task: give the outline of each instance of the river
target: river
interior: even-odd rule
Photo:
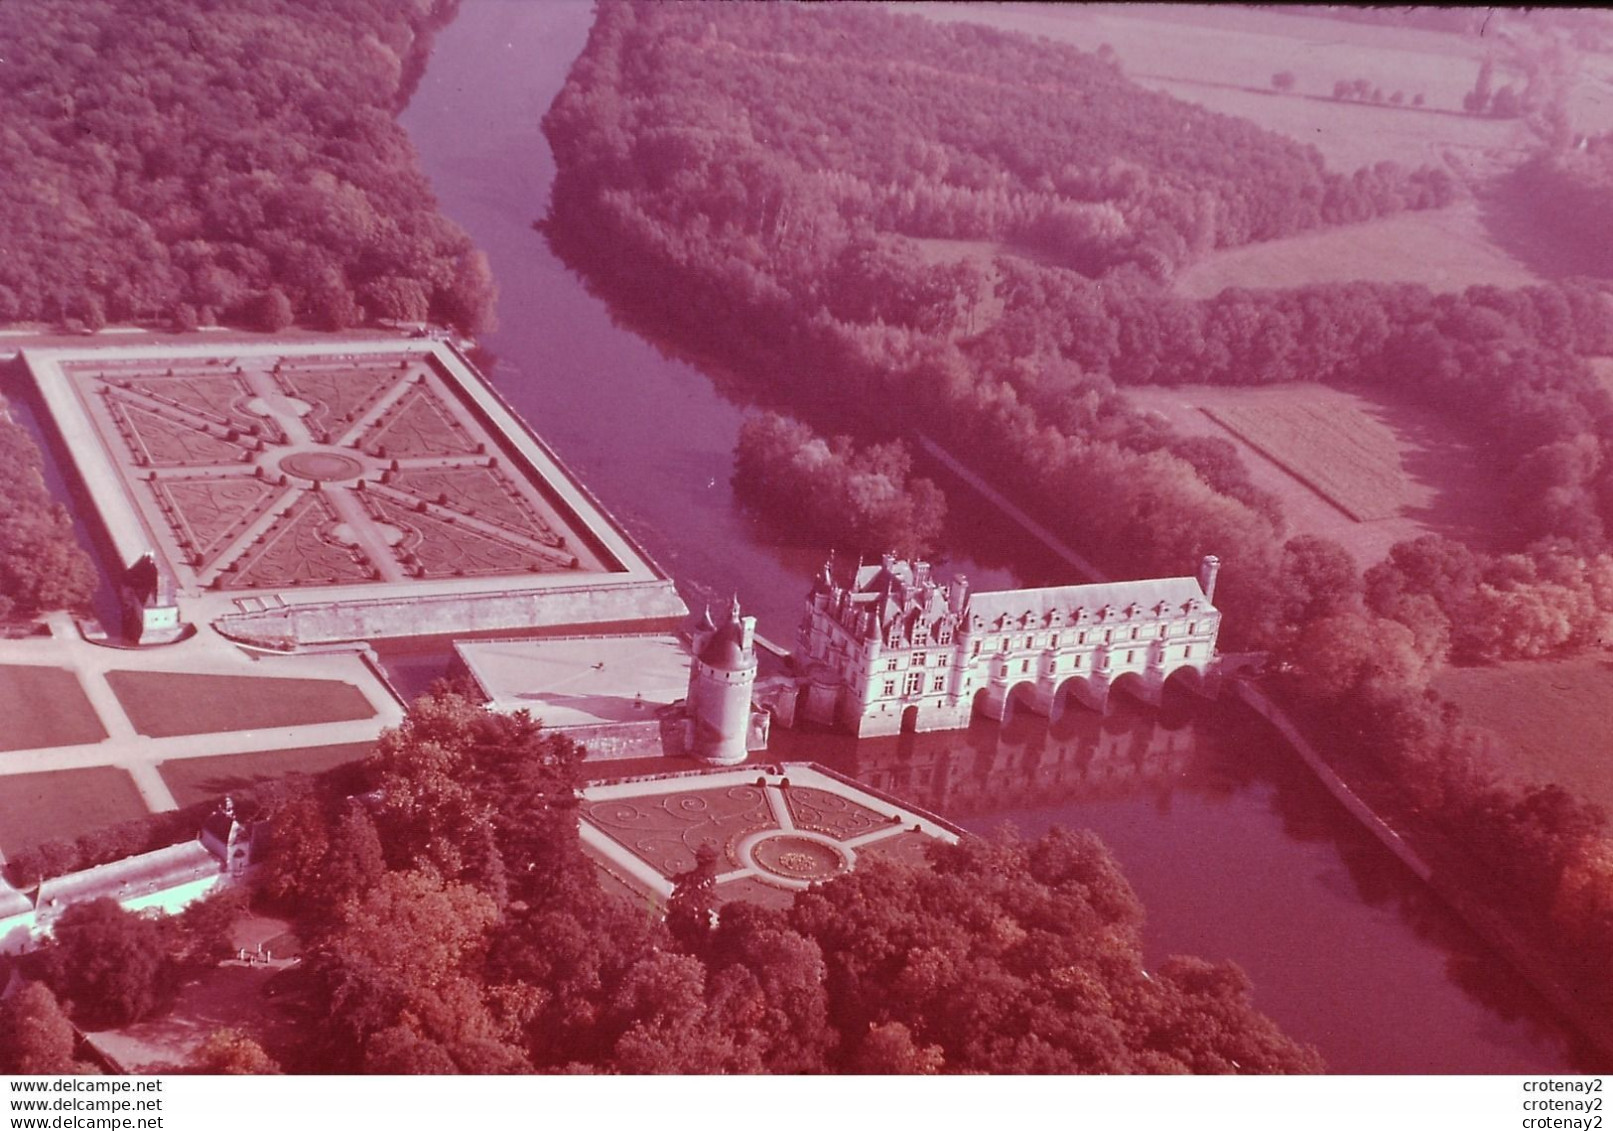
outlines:
[[[1252,977],[1256,1004],[1295,1037],[1316,1046],[1336,1073],[1534,1073],[1575,1070],[1584,1064],[1573,1040],[1515,975],[1343,811],[1262,723],[1234,707],[1172,702],[1161,712],[1122,704],[1107,718],[1075,711],[1055,722],[1028,717],[953,733],[856,742],[829,734],[783,733],[769,756],[817,759],[983,833],[1010,822],[1029,836],[1057,823],[1092,828],[1110,845],[1149,911],[1145,940],[1150,963],[1176,952],[1238,962]],[[587,38],[592,6],[578,1],[467,0],[455,22],[441,33],[418,89],[402,117],[446,212],[488,253],[501,288],[498,331],[485,335],[493,381],[679,584],[692,606],[738,594],[764,634],[788,644],[819,551],[787,545],[737,506],[729,484],[734,440],[745,409],[734,390],[623,325],[550,251],[531,223],[545,213],[554,164],[538,124]],[[953,506],[947,569],[967,573],[977,590],[1071,579],[1011,525],[947,483]]]

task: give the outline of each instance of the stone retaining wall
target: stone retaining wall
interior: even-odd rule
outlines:
[[[270,647],[431,635],[450,635],[494,631],[514,631],[536,627],[683,617],[687,611],[670,580],[649,580],[636,584],[582,585],[523,590],[356,601],[297,604],[262,611],[225,614],[213,622],[216,629],[233,640]]]

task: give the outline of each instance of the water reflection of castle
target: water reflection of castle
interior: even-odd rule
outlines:
[[[1164,708],[1123,705],[1107,716],[1072,712],[1053,722],[1030,715],[1017,716],[1004,726],[982,719],[967,730],[860,740],[823,732],[775,732],[775,753],[811,757],[880,791],[897,796],[950,819],[1067,801],[1104,799],[1177,785],[1193,779],[1204,737],[1185,717],[1189,709],[1169,701]]]

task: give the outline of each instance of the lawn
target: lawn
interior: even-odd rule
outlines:
[[[340,765],[361,760],[373,749],[374,743],[349,743],[164,761],[159,768],[179,804],[185,806],[217,798],[261,782],[297,773],[316,774]]]
[[[105,739],[107,734],[74,673],[68,669],[40,666],[0,665],[0,752],[92,743]]]
[[[1435,532],[1483,549],[1497,546],[1512,536],[1497,516],[1505,469],[1465,442],[1449,423],[1431,410],[1312,383],[1258,389],[1199,386],[1126,388],[1125,395],[1138,409],[1161,418],[1182,435],[1217,436],[1235,443],[1254,483],[1279,497],[1291,532],[1317,535],[1341,543],[1364,568],[1383,559],[1394,542]],[[1325,465],[1320,454],[1293,450],[1294,443],[1265,437],[1282,421],[1294,418],[1323,419],[1344,440],[1353,435],[1357,450],[1338,451],[1339,469]],[[1382,517],[1358,521],[1327,494],[1361,495],[1356,513],[1375,513]],[[1319,481],[1315,487],[1299,478],[1309,468]],[[1372,498],[1367,483],[1379,483],[1383,498]],[[1400,491],[1398,508],[1386,505],[1395,491]],[[1272,452],[1258,445],[1264,437]]]
[[[1607,708],[1613,697],[1613,658],[1603,653],[1552,661],[1521,661],[1486,667],[1449,667],[1436,678],[1436,689],[1460,708],[1466,721],[1498,734],[1505,742],[1496,746],[1495,755],[1504,768],[1526,780],[1557,783],[1613,811],[1613,712]]]
[[[1458,113],[1489,45],[1478,38],[1226,6],[1148,5],[925,4],[902,8],[939,20],[976,22],[1068,43],[1088,51],[1110,46],[1125,74],[1142,85],[1257,124],[1299,142],[1317,146],[1331,168],[1344,172],[1389,159],[1411,168],[1430,163],[1482,168],[1523,159],[1530,138],[1520,122],[1471,117]],[[1399,90],[1407,103],[1423,94],[1425,109],[1334,101],[1330,96],[1336,81],[1363,79],[1389,96]],[[1271,77],[1282,70],[1296,77],[1293,93],[1278,96],[1271,88]],[[1497,84],[1508,77],[1505,59],[1498,59]],[[1586,122],[1600,122],[1604,116],[1587,108]]]
[[[152,737],[169,737],[246,730],[278,728],[372,718],[376,712],[356,686],[342,681],[142,671],[111,671],[106,678],[138,733]]]
[[[0,851],[10,854],[51,839],[70,839],[92,830],[149,815],[147,808],[128,772],[112,767],[78,769],[0,776]]]
[[[1406,501],[1407,491],[1395,436],[1387,427],[1361,412],[1298,399],[1259,404],[1227,404],[1202,408],[1206,414],[1359,523],[1395,516]]]
[[[1396,283],[1419,283],[1439,291],[1454,291],[1481,284],[1509,287],[1534,285],[1541,281],[1528,267],[1498,247],[1484,227],[1477,204],[1468,199],[1442,210],[1403,213],[1389,217],[1216,252],[1185,268],[1175,279],[1176,292],[1190,298],[1207,298],[1231,286],[1251,288],[1289,287],[1360,280]]]

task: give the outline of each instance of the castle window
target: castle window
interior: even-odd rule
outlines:
[[[1055,633],[1051,635],[1050,642],[1050,647],[1057,648],[1059,644],[1059,634]]]
[[[905,682],[904,694],[909,695],[919,694],[922,690],[924,675],[921,671],[909,672]]]
[[[1189,644],[1184,646],[1184,658],[1191,657],[1193,645]]]
[[[1126,655],[1126,659],[1129,664],[1134,661],[1135,652],[1132,650],[1128,650]]]
[[[886,665],[886,671],[894,671],[897,669],[898,663],[897,659],[893,658],[887,660]]]
[[[939,693],[944,691],[945,685],[945,678],[942,676],[936,676],[933,681],[932,686],[932,691]]]
[[[1029,660],[1022,660],[1021,665],[1021,672],[1024,673],[1028,672],[1029,668]]]
[[[978,640],[974,641],[971,654],[975,656],[979,656],[981,649],[981,642]]]
[[[943,644],[947,644],[952,641],[953,633],[952,625],[948,622],[943,622],[937,627],[936,638],[937,642]]]
[[[1106,643],[1112,642],[1113,636],[1113,630],[1105,630],[1104,641]]]
[[[1162,624],[1159,629],[1159,637],[1162,639],[1166,637],[1168,632],[1168,626]]]
[[[1188,626],[1188,633],[1191,635],[1196,633],[1196,622],[1190,622]]]
[[[927,661],[927,653],[923,652],[914,652],[911,657],[911,665],[917,667],[922,667],[926,665]]]
[[[1081,668],[1082,658],[1080,655],[1075,655],[1072,659],[1072,668],[1077,669]]]
[[[895,681],[887,680],[883,684],[883,696],[888,697],[895,695]]]
[[[944,668],[950,666],[950,657],[944,654],[938,658],[938,666]]]
[[[1025,648],[1029,649],[1034,646],[1034,637],[1030,636],[1027,636],[1025,642]]]
[[[1135,627],[1131,631],[1131,639],[1134,640],[1138,639],[1140,630]]]
[[[1078,645],[1084,645],[1086,642],[1086,634],[1085,631],[1078,633],[1077,641]]]

